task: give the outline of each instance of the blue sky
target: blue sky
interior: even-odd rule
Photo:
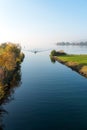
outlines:
[[[62,41],[68,41],[72,42],[77,41],[86,41],[87,39],[87,0],[0,0],[0,42],[10,41],[15,42],[19,42],[23,44],[28,44],[32,46],[32,47],[40,45],[41,46],[45,46],[45,45],[54,43]]]

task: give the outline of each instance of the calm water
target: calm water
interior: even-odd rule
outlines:
[[[21,71],[22,73],[21,79],[22,83],[21,83],[20,87],[16,88],[14,92],[11,96],[12,100],[2,105],[2,108],[0,120],[2,130],[87,130],[87,79],[83,77],[74,71],[73,71],[69,68],[57,62],[55,64],[51,63],[49,56],[50,52],[51,51],[45,51],[47,52],[43,52],[35,54],[29,52],[25,52],[25,59],[22,65]],[[87,48],[83,47],[84,48],[77,47],[71,48],[73,47],[57,47],[58,49],[62,49],[62,48],[70,53],[85,53],[87,52]]]

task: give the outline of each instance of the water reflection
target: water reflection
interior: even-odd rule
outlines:
[[[57,61],[53,58],[55,57],[50,56],[50,59],[52,63],[55,63]]]
[[[1,105],[0,107],[0,130],[3,130],[5,126],[3,122],[3,120],[4,114],[8,114],[9,113],[5,110],[4,109]]]
[[[4,77],[5,85],[4,87],[4,85],[3,83],[2,85],[3,81],[0,81],[0,130],[3,130],[5,126],[4,127],[3,121],[3,117],[5,114],[9,114],[8,113],[5,109],[4,111],[3,105],[11,101],[12,100],[14,100],[13,96],[12,96],[15,91],[16,88],[20,86],[21,82],[21,68],[19,65],[18,67],[15,71],[10,74],[10,76],[6,77]],[[10,77],[9,83],[8,81],[6,85],[6,82],[8,80],[5,80],[9,78]]]

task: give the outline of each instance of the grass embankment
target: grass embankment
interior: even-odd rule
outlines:
[[[76,55],[72,55],[64,53],[65,52],[60,52],[52,51],[51,53],[51,57],[56,60],[63,64],[64,64],[69,67],[78,72],[82,75],[86,77],[87,77],[87,54]]]

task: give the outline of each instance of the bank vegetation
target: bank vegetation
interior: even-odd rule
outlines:
[[[50,55],[51,61],[53,62],[58,61],[63,64],[71,68],[76,71],[80,74],[86,77],[87,77],[87,54],[79,54],[81,55],[73,54],[68,54],[63,51],[64,50],[60,51],[57,51],[53,50]]]

